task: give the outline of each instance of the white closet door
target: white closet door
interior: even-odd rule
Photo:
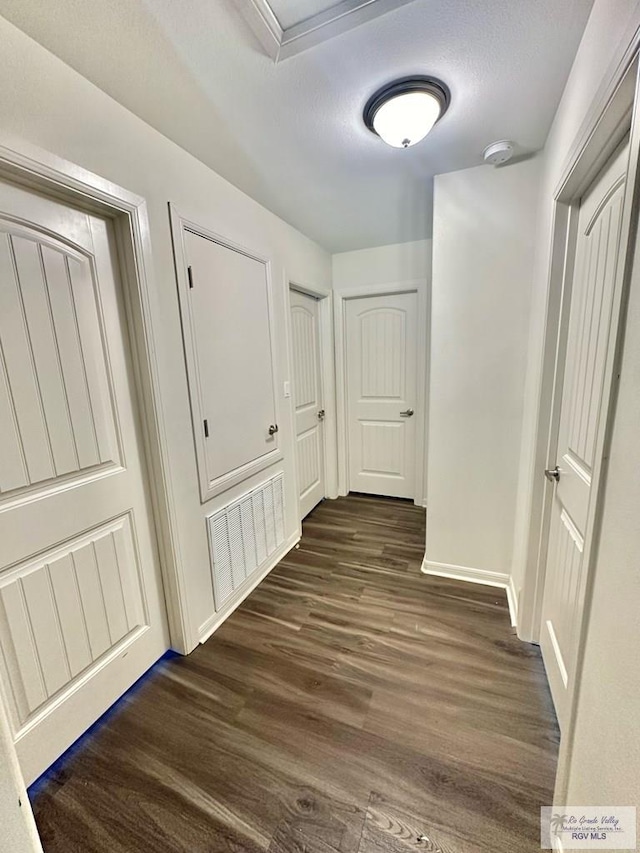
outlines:
[[[304,518],[325,496],[324,473],[324,413],[321,380],[318,314],[318,299],[291,289],[290,295],[292,330],[294,382],[293,395],[295,410],[297,468],[300,507],[300,517]]]
[[[626,144],[603,171],[581,203],[564,377],[558,445],[558,479],[555,486],[542,617],[541,648],[560,725],[567,721],[568,699],[573,686],[573,665],[585,601],[586,569],[582,559],[588,509],[591,498],[596,434],[601,413],[605,363],[612,316],[613,293],[620,240],[621,216],[629,150]]]
[[[200,475],[202,499],[207,499],[281,458],[278,439],[269,297],[268,265],[262,260],[185,229],[184,240],[189,286],[186,293],[181,293],[189,370],[189,380]]]
[[[415,491],[415,452],[416,444],[415,425],[417,354],[417,293],[410,293],[351,299],[346,304],[349,488],[353,491],[413,499]]]
[[[0,182],[0,676],[24,777],[28,785],[98,718],[168,647],[161,589],[126,324],[110,229],[105,221]]]

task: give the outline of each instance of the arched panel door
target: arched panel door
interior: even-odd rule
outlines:
[[[321,379],[318,316],[318,299],[291,289],[290,298],[291,310],[294,384],[293,389],[295,411],[297,472],[300,507],[300,517],[304,518],[325,496],[324,472],[324,412]]]
[[[347,301],[346,328],[348,422],[349,489],[353,491],[413,499],[415,491],[417,312],[417,293],[409,293],[353,299]]]
[[[592,479],[596,464],[596,436],[603,413],[602,404],[605,382],[605,365],[613,314],[614,292],[621,235],[622,211],[629,153],[628,143],[620,149],[581,200],[562,394],[556,466],[546,474],[555,481],[541,627],[541,649],[561,729],[565,725],[570,707],[569,701],[574,687],[575,665],[584,610],[588,568],[582,557],[590,533],[587,521],[592,494]]]
[[[0,681],[25,782],[29,785],[165,652],[168,644],[154,530],[124,299],[118,278],[115,247],[109,222],[23,189],[0,182]]]

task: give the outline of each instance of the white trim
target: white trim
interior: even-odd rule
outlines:
[[[348,467],[347,444],[348,440],[347,419],[346,388],[345,316],[345,297],[338,291],[334,290],[334,335],[336,390],[336,419],[338,495],[346,496],[349,490],[348,483]]]
[[[569,679],[568,674],[553,625],[551,621],[547,619],[545,626],[547,633],[549,637],[560,675],[564,688],[567,688]]]
[[[22,853],[43,853],[43,849],[41,844],[24,780],[13,741],[13,736],[4,705],[0,700],[0,763],[2,767],[4,790],[10,792],[3,800],[2,807],[3,811],[7,816],[13,811],[12,815],[4,826],[5,838],[9,830],[8,825],[12,825],[13,849]]]
[[[298,292],[315,298],[320,302],[330,297],[331,295],[331,291],[307,284],[302,284],[292,279],[288,279],[288,285],[290,290],[294,290]]]
[[[426,277],[346,289],[333,290],[336,398],[337,464],[338,476],[337,493],[343,496],[349,493],[348,462],[348,429],[346,339],[346,301],[353,299],[408,293],[417,293],[418,323],[416,353],[416,438],[415,455],[416,475],[413,499],[417,506],[426,506],[425,485],[425,468],[426,434],[428,395],[427,391],[428,375],[427,365],[429,352],[427,336],[428,330],[428,282]]]
[[[335,386],[335,377],[333,337],[333,296],[332,292],[288,279],[285,331],[287,342],[287,350],[289,382],[293,383],[293,338],[291,324],[290,292],[293,290],[315,298],[318,303],[318,321],[322,398],[325,415],[323,430],[324,468],[324,497],[334,499],[338,497]],[[300,503],[301,497],[297,492],[297,454],[294,442],[293,462],[294,478],[298,503],[298,521],[301,521]],[[289,412],[292,436],[296,439],[295,411],[292,394],[289,400]]]
[[[258,457],[220,476],[210,479],[207,465],[206,440],[202,426],[204,420],[212,416],[204,410],[199,375],[199,366],[196,337],[193,322],[190,288],[187,272],[188,267],[184,238],[185,232],[192,233],[254,260],[263,265],[265,269],[271,365],[273,381],[273,403],[276,426],[280,421],[279,382],[275,340],[274,301],[270,260],[248,248],[202,226],[181,215],[174,204],[169,203],[176,278],[177,278],[182,329],[183,347],[187,370],[187,377],[192,419],[192,429],[196,455],[201,503],[204,503],[254,475],[280,462],[284,456],[280,443],[279,434],[274,435],[276,446]]]
[[[192,650],[198,641],[190,618],[178,531],[179,527],[172,484],[171,465],[167,442],[154,321],[156,312],[149,219],[145,200],[101,177],[37,147],[21,142],[20,147],[26,154],[0,145],[0,177],[21,182],[31,188],[113,220],[120,265],[120,277],[124,293],[143,430],[143,445],[151,495],[153,517],[166,603],[172,648],[184,654]]]
[[[336,298],[342,300],[358,298],[363,298],[371,296],[381,296],[402,293],[414,292],[426,283],[426,278],[415,278],[405,280],[393,281],[386,283],[378,284],[364,285],[352,288],[342,288],[334,289],[333,293]]]
[[[634,102],[638,61],[632,52],[624,51],[624,58],[613,64],[616,76],[609,79],[598,94],[575,142],[558,186],[554,200],[544,346],[542,361],[529,513],[528,535],[519,618],[518,636],[525,641],[539,642],[541,627],[541,613],[553,487],[542,476],[543,469],[555,466],[556,446],[568,322],[569,299],[579,199],[628,131],[630,124],[630,102]],[[630,168],[627,185],[631,189],[634,182],[634,137],[630,149]],[[627,208],[621,234],[630,220]],[[640,42],[640,29],[634,35],[634,45]],[[594,471],[593,488],[597,489],[597,471]],[[615,339],[615,320],[611,330]]]
[[[620,230],[620,243],[611,310],[611,317],[603,381],[602,399],[594,452],[594,463],[591,479],[591,493],[584,534],[583,553],[585,590],[588,590],[601,507],[606,461],[606,449],[610,435],[624,327],[624,318],[631,262],[629,249],[633,242],[632,231],[638,192],[636,185],[638,170],[637,160],[640,150],[640,121],[636,113],[630,143],[629,162]],[[543,380],[547,404],[545,422],[541,405],[538,442],[546,444],[543,467],[552,468],[556,463],[558,433],[561,409],[575,246],[572,230],[576,220],[579,198],[584,193],[586,177],[575,183],[570,175],[561,192],[576,194],[555,199],[559,225],[553,236],[552,256],[559,255],[551,272],[550,289],[555,290],[555,303],[551,292],[547,320],[548,338],[545,342],[547,370]],[[538,643],[542,629],[541,619],[554,488],[539,477],[538,484],[540,491],[539,522],[535,530],[536,561],[524,577],[522,609],[519,631],[520,638]],[[588,150],[581,156],[593,162],[602,162],[601,151]],[[581,640],[576,644],[575,661],[568,662],[569,671],[575,672],[581,652]],[[627,125],[619,122],[616,143],[629,131]],[[592,176],[592,170],[581,163],[580,173]],[[635,78],[638,69],[637,63],[628,71]],[[585,597],[583,618],[589,608]],[[612,144],[610,139],[605,147],[609,153]],[[581,638],[583,625],[577,629]],[[622,83],[617,92],[623,91]]]
[[[620,88],[628,77],[628,73],[637,62],[637,55],[640,44],[640,28],[637,23],[637,14],[631,17],[631,25],[623,37],[604,75],[567,157],[564,169],[556,191],[556,197],[561,195],[562,188],[566,186],[584,154],[593,143],[595,136],[600,135],[605,138],[615,135],[614,129],[621,117],[611,110]],[[592,180],[618,144],[616,141],[599,164],[594,167],[591,178]]]
[[[506,574],[475,568],[431,561],[424,557],[421,567],[421,572],[428,575],[432,575],[457,580],[502,588],[506,589],[509,582],[509,576]]]
[[[563,346],[562,293],[566,280],[562,260],[570,253],[568,213],[630,128],[629,165],[622,216],[620,251],[612,306],[610,335],[606,358],[601,412],[596,439],[592,490],[585,529],[583,611],[576,629],[576,644],[567,668],[572,674],[567,692],[568,711],[561,740],[555,795],[556,801],[565,802],[570,771],[586,634],[593,584],[593,566],[596,556],[602,513],[607,459],[613,424],[630,276],[633,264],[633,232],[637,222],[640,143],[640,123],[638,89],[638,51],[640,32],[635,13],[633,26],[619,47],[574,144],[554,200],[554,227],[552,238],[545,340],[542,364],[534,468],[531,486],[530,520],[518,634],[523,640],[535,641],[539,639],[550,514],[549,486],[540,479],[543,468],[556,464],[549,451],[556,441],[559,399],[558,354]],[[633,105],[633,112],[629,123],[630,101]]]
[[[236,4],[247,22],[269,57],[277,63],[283,36],[283,30],[269,4],[264,0],[236,0]]]
[[[591,492],[584,537],[582,589],[579,594],[584,604],[577,630],[577,639],[567,666],[569,677],[568,697],[570,709],[561,744],[555,797],[566,802],[570,762],[573,746],[587,630],[593,591],[594,573],[603,513],[608,460],[615,418],[615,407],[619,385],[628,298],[635,260],[636,234],[640,204],[640,73],[640,64],[637,56],[629,71],[635,78],[635,94],[629,144],[629,162],[622,211],[621,236],[611,312],[610,328],[603,379],[602,401],[595,442]]]
[[[283,28],[267,0],[235,0],[236,4],[268,55],[276,62],[293,56],[309,48],[406,4],[412,0],[342,0],[326,10],[315,14],[303,21],[287,28]]]
[[[518,595],[512,574],[508,582],[506,589],[512,627],[517,628],[518,622]]]
[[[266,577],[284,557],[301,540],[300,532],[296,530],[271,557],[263,570],[259,573],[249,578],[242,587],[240,587],[234,596],[222,611],[214,613],[203,622],[199,629],[199,640],[201,644],[206,642],[220,626],[226,620]]]
[[[320,335],[322,379],[324,396],[323,401],[326,413],[324,424],[325,475],[325,497],[332,499],[338,498],[338,460],[337,437],[336,395],[335,348],[334,342],[333,309],[334,296],[331,291],[327,297],[322,299],[319,305],[320,309]]]

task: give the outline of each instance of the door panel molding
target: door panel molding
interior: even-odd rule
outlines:
[[[146,202],[143,198],[83,168],[32,145],[20,142],[20,151],[0,144],[0,177],[111,220],[114,229],[133,363],[135,387],[140,401],[143,449],[148,473],[155,533],[164,585],[172,649],[186,654],[197,645],[198,640],[189,611],[186,593],[175,500],[172,486],[155,330],[156,315],[149,220]]]
[[[348,494],[348,415],[347,392],[346,323],[346,311],[349,300],[369,297],[416,293],[418,310],[417,337],[416,404],[415,424],[416,436],[415,455],[416,473],[414,495],[414,504],[424,507],[426,474],[425,469],[427,430],[427,403],[428,361],[429,357],[427,336],[428,322],[428,280],[419,278],[333,291],[335,351],[337,448],[338,495]]]
[[[65,240],[42,239],[44,230],[36,227],[16,229],[5,217],[0,215],[0,273],[6,285],[0,296],[0,327],[6,343],[0,359],[7,397],[1,402],[11,414],[18,446],[24,461],[24,476],[7,484],[3,475],[14,449],[7,445],[0,452],[0,508],[5,509],[6,503],[39,498],[47,482],[54,492],[64,477],[65,488],[99,468],[120,468],[124,463],[123,443],[119,424],[96,271],[91,256],[77,247],[70,251]],[[39,477],[33,457],[40,456],[31,445],[33,441],[49,448],[50,463]],[[21,365],[29,365],[29,381],[16,388],[11,387],[9,373]],[[34,436],[33,414],[42,431]],[[3,318],[13,317],[11,324],[3,323]]]
[[[132,512],[127,512],[119,518],[83,532],[69,541],[3,573],[0,582],[0,602],[8,619],[0,624],[0,660],[9,689],[6,694],[18,741],[47,714],[54,712],[80,679],[86,684],[94,671],[102,666],[102,658],[117,646],[132,645],[132,631],[138,635],[149,627],[148,610],[135,541]],[[114,574],[109,564],[115,562],[117,568]],[[83,631],[77,632],[77,624],[83,625]]]

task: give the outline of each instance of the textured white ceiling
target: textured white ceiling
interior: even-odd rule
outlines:
[[[417,0],[276,65],[264,53],[231,0],[59,0],[47,5],[38,0],[0,0],[0,12],[138,115],[184,147],[249,194],[333,252],[424,238],[431,233],[432,175],[480,164],[483,147],[496,139],[513,138],[525,152],[539,149],[544,143],[593,0]],[[449,111],[424,142],[406,150],[390,149],[363,126],[360,113],[370,94],[387,81],[414,73],[431,74],[447,82],[453,98]]]

